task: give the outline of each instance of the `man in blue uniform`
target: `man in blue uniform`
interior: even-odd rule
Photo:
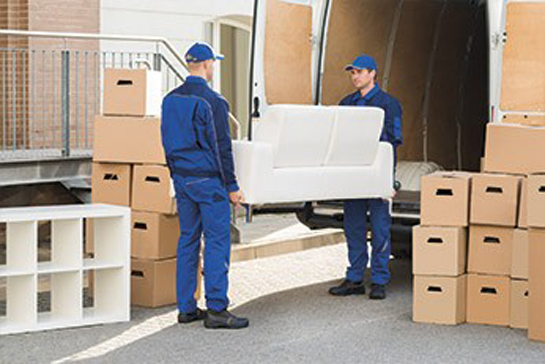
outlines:
[[[389,201],[380,199],[345,200],[344,209],[344,228],[348,246],[349,264],[345,279],[340,285],[329,290],[330,294],[337,296],[345,296],[355,294],[365,294],[364,277],[369,258],[367,246],[367,215],[369,214],[372,232],[371,281],[371,290],[369,295],[370,299],[384,299],[386,295],[385,288],[391,278],[388,266],[391,250],[390,233],[391,221]],[[339,105],[360,106],[373,106],[382,108],[385,112],[385,118],[380,140],[391,143],[394,151],[394,165],[397,160],[397,147],[402,144],[401,124],[402,110],[400,104],[396,99],[380,89],[376,83],[377,67],[375,60],[371,56],[363,55],[354,60],[352,64],[346,66],[345,71],[351,72],[351,80],[357,91],[347,96],[341,101]]]
[[[224,59],[207,44],[197,42],[187,52],[185,57],[190,73],[184,84],[169,93],[163,102],[161,130],[165,152],[175,187],[181,234],[177,250],[177,296],[179,313],[178,323],[187,323],[204,319],[204,327],[235,329],[247,327],[250,323],[247,319],[237,317],[227,311],[229,301],[227,296],[230,259],[230,202],[238,206],[243,199],[235,176],[229,125],[229,106],[227,101],[207,85],[213,78],[215,60]],[[204,275],[207,312],[198,308],[194,295],[197,285],[197,272],[201,238],[203,234],[205,239],[204,254]]]

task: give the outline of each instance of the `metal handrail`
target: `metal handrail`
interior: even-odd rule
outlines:
[[[160,43],[164,45],[176,59],[188,72],[189,70],[186,63],[167,39],[162,37],[142,36],[112,35],[105,34],[85,33],[59,32],[37,31],[14,30],[6,29],[0,29],[0,35],[12,36],[33,37],[55,38],[66,39],[108,40],[127,41],[141,42]]]
[[[168,40],[162,37],[144,36],[113,35],[109,34],[83,33],[61,32],[37,31],[14,30],[6,29],[0,29],[0,35],[10,36],[31,37],[56,38],[63,39],[76,39],[99,40],[107,40],[137,42],[159,43],[166,47],[166,48],[177,61],[183,66],[185,70],[189,72],[189,68],[184,60]],[[240,139],[240,134],[241,126],[240,122],[236,119],[232,113],[229,113],[229,117],[235,128],[235,139]],[[186,81],[185,80],[182,76],[182,81]]]

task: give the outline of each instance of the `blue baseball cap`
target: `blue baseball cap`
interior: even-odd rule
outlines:
[[[185,57],[186,62],[190,63],[194,63],[201,62],[212,59],[215,60],[223,60],[224,56],[221,54],[217,54],[211,46],[205,43],[201,42],[197,42],[191,46],[186,52]]]
[[[370,71],[374,70],[376,71],[377,70],[377,66],[376,62],[373,57],[363,54],[355,59],[352,63],[344,67],[345,71],[350,71],[354,69],[363,70],[361,69],[366,69]]]

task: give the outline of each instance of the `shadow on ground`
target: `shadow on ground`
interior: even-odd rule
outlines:
[[[543,363],[545,356],[545,344],[528,342],[525,331],[489,326],[465,325],[454,327],[417,324],[411,323],[411,286],[410,261],[393,261],[392,268],[394,279],[389,288],[389,295],[386,301],[371,301],[365,296],[337,298],[327,295],[327,288],[335,281],[273,294],[256,300],[237,308],[235,313],[251,318],[251,328],[239,331],[206,331],[200,322],[187,325],[175,325],[104,355],[84,362],[109,363],[133,362],[138,363],[183,363],[188,362],[211,363],[298,363],[303,362],[324,363],[337,362],[416,363],[504,362]],[[134,310],[131,325],[127,324],[7,337],[0,340],[0,358],[18,357],[29,362],[47,362],[87,348],[151,317],[171,311],[173,306],[159,310]]]

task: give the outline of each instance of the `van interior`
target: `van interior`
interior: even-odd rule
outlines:
[[[313,85],[311,74],[312,46],[308,44],[308,36],[312,31],[312,11],[310,7],[299,6],[276,0],[268,0],[267,5],[267,17],[264,61],[266,94],[269,104],[288,103],[336,105],[346,94],[353,92],[353,86],[343,68],[358,55],[364,53],[374,56],[379,66],[377,81],[380,87],[396,97],[402,103],[404,144],[399,150],[400,161],[434,162],[446,169],[479,170],[484,148],[485,125],[489,118],[489,80],[487,7],[484,1],[462,0],[330,0],[327,4],[328,17],[325,26],[326,31],[321,43],[322,55],[319,66],[324,73]],[[293,62],[293,51],[298,62]]]

